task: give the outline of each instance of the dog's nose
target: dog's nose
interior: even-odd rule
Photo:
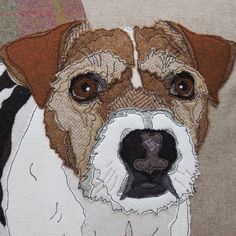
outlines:
[[[135,175],[138,173],[146,175],[153,175],[159,172],[168,172],[177,158],[177,152],[175,138],[172,134],[164,130],[157,130],[147,129],[139,130],[137,129],[132,131],[124,137],[121,143],[119,151],[119,155],[122,161],[126,166],[127,170]]]
[[[159,154],[161,147],[162,149],[163,141],[162,135],[160,132],[154,133],[144,132],[140,134],[141,142],[142,147],[146,150],[146,158],[144,159],[138,159],[134,161],[134,168],[137,170],[146,172],[150,174],[151,174],[156,170],[163,170],[167,168],[168,164],[168,160],[161,158]]]

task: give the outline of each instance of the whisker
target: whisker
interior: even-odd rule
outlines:
[[[187,169],[186,172],[190,175],[188,176],[192,177],[192,175]]]
[[[186,175],[178,170],[175,171],[182,175],[186,177]]]
[[[186,188],[184,184],[179,181],[175,178],[173,179],[180,184],[183,188]]]
[[[105,181],[108,176],[109,176],[112,171],[112,169],[111,167],[108,171],[108,173],[104,176],[103,180],[102,178],[101,180]],[[99,179],[101,176],[100,174]]]
[[[112,163],[113,161],[110,162],[110,164],[109,162],[105,168],[109,167]]]
[[[112,175],[111,175],[106,184],[108,184],[114,175],[115,173],[115,171],[113,171]]]
[[[118,176],[116,176],[115,181],[111,189],[109,190],[112,191],[113,189],[116,185],[118,178]]]

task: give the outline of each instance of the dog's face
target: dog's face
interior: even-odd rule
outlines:
[[[21,66],[24,75],[18,80],[30,88],[38,104],[45,108],[45,118],[46,132],[50,140],[51,145],[68,166],[74,170],[79,179],[79,186],[83,191],[84,196],[97,200],[103,200],[112,203],[112,209],[121,209],[126,212],[134,211],[140,213],[151,211],[155,212],[174,203],[182,201],[194,192],[193,188],[198,172],[197,154],[199,147],[202,143],[207,129],[207,105],[210,98],[217,104],[217,91],[228,77],[233,62],[232,43],[217,37],[197,35],[176,24],[169,22],[158,22],[152,27],[139,27],[108,30],[90,30],[88,24],[84,22],[79,22],[50,32],[55,34],[59,30],[59,36],[52,36],[60,39],[50,48],[57,46],[60,50],[59,54],[52,55],[44,49],[49,58],[49,64],[40,62],[39,68],[46,71],[53,67],[51,63],[57,57],[58,70],[54,77],[47,80],[46,92],[37,87],[35,78],[31,79],[32,75],[32,68],[28,65]],[[11,45],[5,48],[5,61],[8,65],[12,74],[20,71],[9,62],[12,57],[10,51],[15,45]]]

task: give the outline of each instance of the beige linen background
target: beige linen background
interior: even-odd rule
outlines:
[[[236,230],[236,149],[236,66],[225,86],[220,91],[220,104],[217,108],[209,104],[209,128],[205,143],[201,150],[199,157],[201,174],[197,182],[196,188],[197,192],[191,199],[192,231],[192,236],[236,236]],[[236,41],[236,0],[202,0],[198,1],[190,0],[119,0],[83,0],[85,10],[87,17],[93,28],[103,27],[110,28],[128,25],[150,25],[155,21],[159,19],[176,21],[180,23],[195,32],[219,35],[230,40]]]

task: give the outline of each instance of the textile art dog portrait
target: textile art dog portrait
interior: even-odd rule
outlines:
[[[190,235],[190,204],[189,199],[195,192],[195,183],[199,174],[198,155],[208,129],[208,105],[218,105],[218,92],[228,78],[232,69],[236,52],[235,43],[216,36],[193,33],[179,24],[167,21],[160,21],[149,27],[142,26],[118,28],[109,30],[103,29],[91,30],[87,21],[78,21],[59,26],[49,31],[28,36],[2,46],[0,55],[2,62],[1,66],[0,89],[4,97],[0,111],[1,125],[1,155],[0,172],[2,176],[0,198],[2,205],[0,217],[4,235],[69,235],[104,236],[108,235],[121,236],[144,236],[140,228],[145,228],[145,236]]]

